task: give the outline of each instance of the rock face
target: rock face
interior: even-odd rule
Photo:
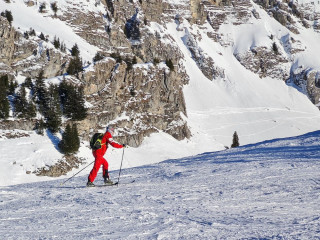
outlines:
[[[44,76],[48,78],[63,74],[65,71],[66,64],[69,58],[67,55],[53,48],[49,42],[42,40],[37,36],[30,36],[26,32],[24,35],[13,28],[5,18],[1,17],[0,26],[0,59],[1,63],[0,70],[2,70],[3,74],[7,74],[14,76],[19,72],[25,76],[35,77],[38,76],[40,71],[44,70]]]
[[[116,63],[111,57],[98,62],[95,66],[95,70],[86,74],[85,80],[88,84],[85,89],[89,94],[87,100],[94,106],[90,110],[89,117],[84,122],[84,126],[100,128],[104,128],[106,123],[110,122],[120,116],[119,120],[113,122],[119,129],[118,138],[132,146],[139,146],[142,141],[144,136],[148,136],[151,133],[161,130],[170,134],[180,140],[191,137],[185,121],[181,117],[181,113],[186,116],[186,111],[182,87],[187,81],[187,75],[171,71],[163,64],[156,65],[151,64],[147,65],[136,66],[128,71],[126,63]],[[81,129],[89,136],[90,128],[85,127]]]
[[[243,54],[235,54],[235,56],[240,63],[248,69],[255,73],[259,74],[261,78],[269,76],[275,78],[279,78],[285,81],[289,78],[290,73],[288,68],[283,67],[283,65],[289,62],[287,58],[272,49],[271,45],[269,49],[264,47],[253,48],[249,51]]]
[[[8,21],[4,17],[0,16],[0,37],[1,35],[0,42],[0,62],[4,64],[7,64],[11,62],[15,51],[15,37],[16,31],[10,25]]]
[[[309,69],[305,69],[301,67],[295,70],[295,71],[291,73],[291,77],[288,81],[292,82],[301,89],[304,93],[308,95],[310,100],[319,107],[320,107],[319,101],[320,97],[320,72],[315,70]]]
[[[71,155],[67,155],[56,164],[51,166],[47,166],[40,169],[38,169],[34,172],[32,172],[38,176],[40,176],[59,177],[59,176],[64,175],[70,171],[75,168],[78,168],[79,164],[82,163],[83,159],[79,159]],[[30,172],[27,172],[27,174],[30,174]]]

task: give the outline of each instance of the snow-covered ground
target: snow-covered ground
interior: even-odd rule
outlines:
[[[210,152],[191,157],[168,160],[161,163],[122,170],[119,186],[107,187],[85,188],[86,177],[76,177],[61,186],[62,180],[0,187],[0,239],[288,239],[320,239],[320,174],[320,130],[297,137],[273,140],[219,152]],[[118,171],[113,171],[110,176],[116,180],[118,176]],[[99,173],[95,183],[102,184],[102,178]],[[128,155],[123,163],[130,161]]]

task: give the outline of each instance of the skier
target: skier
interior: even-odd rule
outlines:
[[[95,186],[93,183],[96,177],[98,172],[101,165],[103,165],[103,173],[104,183],[107,184],[113,184],[113,183],[110,179],[108,171],[108,165],[109,165],[105,158],[103,157],[107,150],[109,144],[113,147],[118,148],[122,148],[126,146],[127,145],[123,144],[122,145],[118,143],[113,140],[112,136],[114,133],[114,128],[110,126],[107,126],[106,131],[102,138],[101,143],[101,148],[96,150],[92,151],[93,155],[95,158],[95,162],[93,168],[90,173],[88,177],[87,187],[91,187]]]

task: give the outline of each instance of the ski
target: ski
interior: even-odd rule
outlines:
[[[119,185],[125,185],[128,184],[136,182],[134,181],[136,180],[132,180],[132,181],[124,183],[121,183],[119,184],[119,182],[116,182],[112,184],[100,184],[92,186],[87,186],[87,188],[94,187],[105,187]]]
[[[118,182],[114,182],[116,183],[108,184],[103,184],[95,185],[92,187],[105,187],[118,185]]]

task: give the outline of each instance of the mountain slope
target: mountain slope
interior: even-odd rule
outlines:
[[[170,160],[157,164],[123,170],[119,187],[85,188],[86,177],[76,177],[60,187],[61,181],[55,181],[0,187],[0,213],[1,217],[0,226],[1,236],[6,239],[42,239],[46,238],[69,239],[191,239],[197,238],[206,239],[316,239],[320,237],[319,226],[319,206],[320,132],[318,131],[297,137],[273,140],[215,153],[206,153],[192,157]],[[110,174],[115,180],[119,173],[115,171]],[[97,184],[103,183],[99,174],[96,181]],[[129,183],[132,179],[137,180],[133,183]],[[126,157],[125,162],[130,161]]]

